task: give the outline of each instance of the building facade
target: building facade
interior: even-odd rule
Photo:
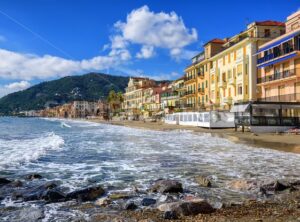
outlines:
[[[273,40],[268,42],[260,47],[257,54],[257,67],[258,71],[257,86],[258,88],[257,93],[259,101],[272,102],[300,102],[300,11],[299,11],[287,17],[286,26],[286,34],[283,35]]]
[[[256,80],[257,76],[256,67],[256,60],[252,55],[256,53],[258,46],[262,45],[262,44],[283,34],[285,29],[284,23],[273,21],[265,21],[263,22],[254,22],[248,25],[246,30],[226,40],[222,47],[223,47],[222,51],[210,58],[210,96],[212,107],[213,109],[222,110],[230,110],[230,109],[234,103],[252,101],[256,100]]]
[[[155,81],[148,78],[143,78],[133,77],[129,79],[128,85],[125,90],[124,99],[124,106],[123,106],[127,116],[138,116],[142,114],[143,104],[143,96],[144,90],[148,88],[153,87],[156,85]]]

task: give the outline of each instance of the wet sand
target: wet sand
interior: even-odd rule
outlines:
[[[300,153],[300,135],[290,134],[284,133],[286,134],[265,133],[259,134],[255,134],[248,131],[242,132],[238,130],[236,133],[233,128],[227,129],[211,129],[203,128],[192,126],[185,126],[166,124],[162,122],[153,122],[131,121],[105,121],[97,119],[89,119],[88,121],[98,122],[99,123],[116,125],[136,128],[154,130],[162,131],[177,130],[189,130],[195,133],[209,133],[213,136],[216,136],[228,139],[233,142],[247,144],[256,147],[267,148],[274,149],[287,152]]]

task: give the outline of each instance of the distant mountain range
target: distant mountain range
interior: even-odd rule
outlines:
[[[123,92],[128,83],[129,77],[108,75],[100,73],[89,73],[81,76],[72,76],[64,77],[60,79],[41,83],[22,91],[16,92],[5,96],[0,99],[0,115],[8,115],[14,112],[29,110],[37,110],[42,109],[48,106],[53,106],[77,100],[81,100],[94,101],[102,98],[106,98],[110,90],[120,91]]]

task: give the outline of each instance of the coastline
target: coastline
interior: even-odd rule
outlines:
[[[210,129],[191,126],[172,125],[161,122],[153,122],[131,121],[105,121],[98,119],[87,119],[86,121],[94,122],[98,123],[122,126],[140,129],[152,130],[161,131],[184,130],[188,130],[195,134],[204,133],[208,133],[212,135],[210,136],[215,136],[227,139],[235,143],[248,145],[261,148],[265,148],[288,152],[296,153],[300,154],[300,135],[288,134],[274,134],[269,133],[255,134],[245,131],[244,133],[240,131],[236,132],[232,128],[226,129]]]

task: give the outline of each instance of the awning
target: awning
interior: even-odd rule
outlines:
[[[247,112],[249,109],[250,105],[249,103],[247,104],[235,105],[231,108],[230,112]]]
[[[279,39],[276,41],[266,46],[261,48],[262,49],[259,49],[257,53],[259,53],[263,51],[267,50],[283,43],[284,42],[285,42],[291,39],[295,36],[300,33],[300,30],[299,30],[295,32],[280,39]]]
[[[261,68],[272,65],[273,64],[278,63],[291,58],[296,56],[297,54],[297,52],[290,54],[284,57],[279,58],[266,63],[261,64],[263,65],[258,65],[258,68]]]
[[[280,109],[281,107],[282,106],[278,104],[274,104],[273,103],[269,104],[253,104],[252,106],[253,108],[266,109]]]

